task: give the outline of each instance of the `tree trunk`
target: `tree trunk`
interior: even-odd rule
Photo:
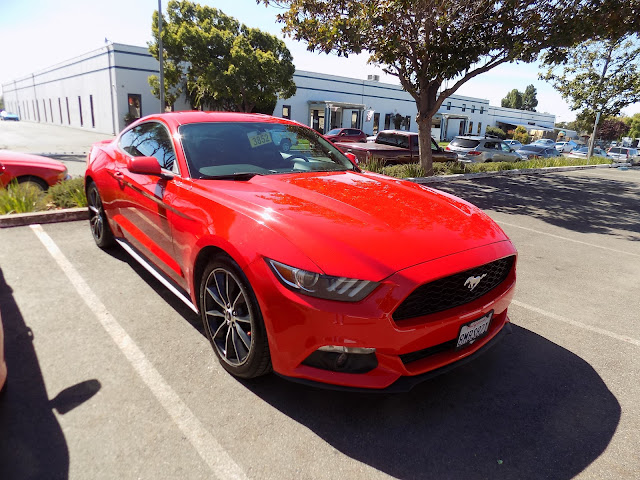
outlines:
[[[419,133],[420,163],[425,172],[425,176],[431,176],[434,174],[433,169],[433,158],[431,146],[431,137],[432,115],[424,115],[418,114],[417,120]]]

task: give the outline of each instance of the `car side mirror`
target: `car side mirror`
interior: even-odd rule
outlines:
[[[346,152],[345,155],[351,162],[353,165],[357,167],[359,162],[356,156],[356,155],[351,152]]]
[[[163,170],[155,157],[147,157],[143,156],[141,157],[130,157],[127,162],[127,169],[133,173],[157,176],[167,179],[173,179],[173,174],[164,170]]]

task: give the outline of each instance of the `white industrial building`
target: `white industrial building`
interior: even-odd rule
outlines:
[[[115,134],[125,126],[125,114],[135,118],[160,111],[159,100],[151,93],[148,81],[150,75],[159,73],[159,64],[145,47],[110,43],[99,49],[3,85],[3,97],[7,110],[17,113],[22,120],[63,125]],[[336,127],[360,128],[369,135],[383,129],[395,128],[399,119],[401,129],[417,132],[415,101],[398,85],[380,83],[375,75],[364,80],[297,70],[293,76],[298,91],[292,98],[279,100],[273,115],[292,119],[308,125],[322,133]],[[553,136],[555,115],[490,106],[486,99],[453,95],[446,99],[433,121],[433,135],[436,139],[447,140],[461,134],[484,134],[487,126],[498,126],[506,131],[523,124],[534,137]],[[184,98],[174,105],[175,110],[190,109]]]

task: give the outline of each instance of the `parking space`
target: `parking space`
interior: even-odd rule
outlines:
[[[636,452],[640,425],[640,337],[637,332],[640,270],[640,169],[600,169],[570,173],[451,182],[437,186],[481,206],[511,237],[519,251],[518,288],[510,313],[515,332],[479,359],[400,395],[340,393],[300,386],[270,375],[246,383],[231,378],[218,364],[195,315],[120,249],[105,253],[95,246],[85,222],[0,229],[0,302],[10,374],[9,387],[0,404],[0,467],[3,479],[48,478],[253,478],[257,479],[494,478],[514,479],[637,478],[640,462]]]

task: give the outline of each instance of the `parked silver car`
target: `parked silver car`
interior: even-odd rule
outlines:
[[[542,158],[561,157],[562,155],[555,149],[555,145],[547,146],[540,144],[534,144],[527,144],[517,151],[517,153],[527,160],[535,158]]]
[[[499,138],[490,136],[456,136],[449,144],[446,148],[446,150],[454,152],[458,155],[458,161],[465,162],[513,162],[522,160],[522,157],[515,152],[512,148]]]
[[[640,164],[640,157],[638,149],[634,148],[626,147],[616,147],[618,146],[609,148],[607,155],[618,161],[627,162],[634,164]]]

